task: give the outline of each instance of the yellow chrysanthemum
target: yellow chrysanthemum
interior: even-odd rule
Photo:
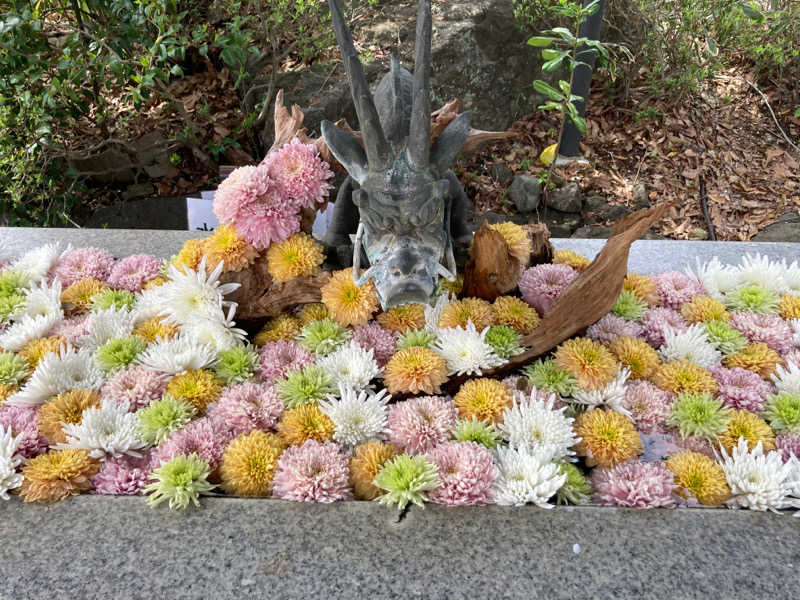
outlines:
[[[254,345],[258,346],[262,346],[274,341],[281,340],[292,341],[301,331],[302,326],[298,319],[290,315],[282,314],[268,321],[256,335],[253,341]]]
[[[721,466],[708,456],[697,452],[687,450],[672,454],[665,463],[665,467],[670,470],[673,474],[678,493],[684,497],[692,496],[702,504],[710,506],[718,506],[724,503],[730,496],[730,491],[724,471]]]
[[[466,327],[469,320],[471,320],[477,330],[481,331],[486,328],[492,326],[495,322],[495,318],[494,311],[491,304],[483,299],[475,298],[465,298],[465,299],[454,301],[444,307],[440,316],[439,327],[444,328]]]
[[[61,500],[71,495],[76,495],[90,490],[92,486],[91,478],[100,470],[100,463],[90,458],[88,451],[70,448],[62,450],[53,450],[29,460],[22,470],[24,479],[20,488],[20,492],[26,503],[35,501],[44,502]]]
[[[536,310],[527,303],[519,298],[510,296],[501,296],[496,298],[492,305],[495,318],[495,323],[510,326],[521,335],[527,335],[533,332],[540,324],[540,318]]]
[[[582,271],[591,264],[591,260],[580,254],[570,250],[562,249],[555,251],[553,257],[553,264],[564,264],[578,271]]]
[[[745,410],[734,410],[727,429],[718,439],[719,444],[730,454],[737,445],[740,438],[744,438],[748,443],[749,450],[753,450],[759,441],[766,452],[776,449],[775,434],[765,420],[753,413]]]
[[[563,342],[557,349],[555,355],[555,363],[557,367],[569,371],[578,381],[582,388],[591,391],[605,388],[616,376],[618,364],[613,354],[603,345],[588,338],[575,338]]]
[[[377,315],[376,319],[382,327],[393,332],[404,333],[410,330],[418,330],[424,328],[425,324],[425,315],[423,305],[418,303],[408,303],[390,307],[387,311]]]
[[[701,323],[705,323],[716,320],[719,321],[728,321],[731,317],[723,303],[708,296],[699,295],[693,297],[691,301],[684,303],[681,307],[681,313],[689,324]]]
[[[220,467],[220,475],[223,489],[230,494],[254,497],[264,497],[270,495],[270,489],[279,457],[284,449],[284,441],[276,435],[257,429],[248,433],[240,435],[230,442],[224,452]]]
[[[333,273],[329,281],[321,289],[322,302],[328,309],[330,318],[346,326],[366,324],[379,306],[377,294],[373,281],[369,280],[359,287],[353,282],[353,269],[344,269]]]
[[[627,366],[631,372],[631,378],[636,379],[646,379],[650,377],[658,366],[660,362],[657,352],[643,339],[625,336],[621,336],[612,340],[609,344],[609,349],[619,361],[623,365]]]
[[[446,280],[448,279],[441,278],[439,282],[439,288],[441,291],[441,293],[448,293],[456,296],[461,293],[463,286],[464,281],[463,274],[457,274],[456,279],[452,281]]]
[[[179,271],[184,272],[186,268],[196,270],[202,259],[204,250],[204,240],[198,239],[190,239],[185,242],[179,252],[171,262]]]
[[[682,360],[663,364],[656,368],[651,379],[656,386],[666,391],[676,394],[687,392],[701,393],[708,392],[713,394],[717,393],[717,384],[711,372],[687,360]]]
[[[67,437],[62,428],[62,424],[78,424],[82,422],[83,411],[87,408],[101,406],[101,396],[93,390],[73,390],[53,397],[39,408],[37,416],[39,430],[47,439],[53,445],[67,442]]]
[[[502,235],[508,246],[510,254],[519,261],[521,269],[528,265],[532,249],[532,243],[527,233],[521,226],[511,222],[504,222],[488,226]]]
[[[146,343],[151,343],[155,342],[157,338],[170,339],[176,336],[180,330],[179,326],[175,324],[165,322],[165,317],[158,316],[142,322],[132,330],[132,334],[143,339]]]
[[[58,353],[62,346],[68,345],[65,337],[56,335],[44,338],[40,338],[32,340],[18,352],[21,356],[25,357],[32,368],[36,368],[40,360],[47,354],[51,352]]]
[[[303,306],[297,314],[297,318],[301,326],[305,325],[313,321],[321,320],[328,317],[328,311],[324,304],[320,303],[310,303]]]
[[[595,408],[579,415],[575,422],[575,433],[581,440],[575,447],[577,454],[586,457],[586,462],[588,466],[610,467],[635,457],[643,452],[643,447],[638,433],[632,420],[619,412]]]
[[[268,270],[273,279],[278,282],[288,281],[296,277],[313,275],[324,260],[324,255],[322,246],[306,233],[298,232],[282,242],[271,244],[267,252]]]
[[[650,277],[638,274],[632,273],[627,275],[623,283],[622,291],[627,291],[633,294],[640,300],[651,306],[657,306],[662,302],[657,290],[657,284]]]
[[[734,368],[738,367],[758,373],[761,377],[767,379],[776,372],[778,365],[782,365],[783,361],[780,356],[773,350],[763,343],[753,343],[746,346],[738,352],[727,356],[723,359],[723,366],[730,368]]]
[[[73,313],[88,311],[91,307],[91,298],[95,295],[107,289],[107,287],[100,281],[94,278],[85,278],[74,283],[62,291],[61,300],[64,307],[68,312]]]
[[[445,360],[438,354],[427,348],[416,346],[401,349],[389,359],[383,374],[385,386],[391,394],[406,393],[418,394],[416,393],[436,394],[440,392],[440,386],[448,379],[448,371]]]
[[[206,269],[210,272],[223,262],[223,272],[238,272],[252,264],[258,256],[258,251],[249,243],[237,235],[234,227],[228,224],[222,224],[215,229],[212,235],[203,241],[203,254],[206,258]]]
[[[787,320],[796,319],[800,319],[800,295],[786,294],[781,298],[779,306],[780,313],[780,317]]]
[[[6,399],[19,390],[18,386],[11,384],[6,384],[0,383],[0,407],[4,404]]]
[[[168,281],[166,277],[162,275],[158,275],[144,284],[143,289],[145,290],[154,288],[162,285]]]
[[[314,403],[307,403],[285,411],[278,426],[278,431],[286,443],[290,445],[301,445],[308,440],[314,440],[321,442],[331,439],[335,430],[335,426],[331,419]]]
[[[398,453],[396,448],[391,444],[373,441],[362,444],[356,447],[353,455],[350,460],[350,482],[354,490],[355,499],[372,500],[385,492],[373,484],[376,475],[387,461],[395,457]]]
[[[196,408],[198,412],[202,414],[208,405],[218,399],[225,384],[214,376],[213,372],[203,369],[195,369],[177,376],[170,380],[166,387],[165,394],[182,399]]]
[[[453,398],[461,419],[470,420],[474,418],[480,421],[488,421],[492,423],[499,423],[503,421],[503,411],[512,406],[512,393],[508,386],[497,380],[485,378],[466,381]]]

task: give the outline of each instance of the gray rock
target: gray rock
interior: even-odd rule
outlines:
[[[141,183],[129,186],[123,190],[121,196],[123,200],[127,201],[153,195],[155,192],[155,187],[150,183]]]
[[[524,213],[533,212],[539,205],[541,193],[541,185],[535,177],[527,175],[518,175],[514,179],[511,185],[508,189],[508,193],[519,212]]]
[[[800,215],[796,213],[787,213],[776,222],[770,225],[751,239],[756,242],[800,242]]]
[[[579,185],[573,182],[549,193],[544,202],[550,207],[558,211],[568,213],[580,213],[582,209],[582,197]]]
[[[576,230],[571,236],[577,238],[600,239],[604,239],[609,237],[612,228],[598,225],[586,225]]]
[[[104,183],[129,183],[135,180],[136,168],[129,155],[116,148],[109,148],[92,156],[84,158],[68,158],[69,167],[82,177]]]
[[[547,225],[553,237],[569,237],[581,226],[582,222],[580,215],[572,213],[565,213],[551,209],[542,214],[543,218]]]
[[[184,230],[188,227],[187,216],[186,199],[182,197],[157,197],[138,200],[117,202],[109,206],[103,207],[91,214],[84,225],[88,227],[138,229],[167,229],[171,230],[180,229]],[[148,252],[147,248],[143,247],[141,252]]]
[[[593,195],[586,198],[583,204],[583,208],[585,212],[589,213],[593,213],[600,212],[606,207],[607,201],[605,197],[598,195]]]
[[[511,182],[514,176],[511,170],[502,162],[493,163],[490,169],[492,179],[501,185],[504,186]]]
[[[597,220],[601,221],[609,220],[615,222],[620,220],[632,212],[627,206],[619,204],[614,204],[609,206],[608,206],[604,213],[601,214],[601,218]]]
[[[648,194],[647,187],[644,182],[638,182],[633,188],[633,207],[637,210],[651,207],[651,202]]]

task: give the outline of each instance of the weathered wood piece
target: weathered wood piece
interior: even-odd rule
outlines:
[[[512,255],[508,245],[502,235],[489,227],[485,219],[475,233],[469,259],[465,267],[464,282],[461,293],[461,297],[475,297],[490,301],[514,289],[517,285],[518,278],[522,267],[518,258]]]

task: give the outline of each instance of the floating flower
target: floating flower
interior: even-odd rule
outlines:
[[[617,362],[613,354],[602,345],[587,338],[574,338],[564,342],[556,349],[554,362],[556,366],[569,372],[578,380],[580,387],[588,391],[604,388],[613,381],[617,370]]]
[[[203,257],[205,240],[197,239],[190,239],[185,242],[179,252],[170,262],[177,269],[183,272],[188,269],[196,271]]]
[[[516,395],[513,406],[504,411],[502,421],[498,427],[513,448],[526,448],[546,461],[559,461],[571,457],[575,453],[570,449],[579,441],[573,430],[574,419],[565,416],[566,407],[554,408],[555,396],[551,394],[546,400],[538,400],[535,389],[527,398],[521,394]]]
[[[741,350],[724,358],[723,365],[729,368],[743,368],[755,372],[765,379],[776,373],[778,367],[782,362],[780,355],[763,343],[750,343]]]
[[[162,399],[154,401],[148,406],[136,412],[138,432],[143,442],[148,445],[156,445],[166,441],[172,432],[181,428],[190,422],[197,412],[195,407],[182,399],[166,395]]]
[[[63,424],[62,429],[67,438],[65,442],[54,445],[56,449],[75,448],[86,450],[92,458],[105,459],[107,455],[116,458],[126,454],[137,457],[141,455],[137,451],[145,445],[139,436],[138,427],[138,420],[135,414],[128,412],[127,406],[120,406],[111,400],[103,400],[99,407],[95,406],[85,408],[80,422]]]
[[[597,322],[586,329],[586,336],[590,339],[605,344],[610,342],[620,337],[638,338],[644,334],[644,329],[639,323],[627,320],[614,314],[608,313]]]
[[[705,368],[709,368],[718,364],[722,358],[721,354],[712,343],[710,343],[704,328],[702,324],[696,324],[681,332],[665,330],[664,335],[664,342],[659,351],[660,358],[666,362],[680,361],[687,360]]]
[[[718,506],[725,502],[730,496],[730,489],[727,483],[725,473],[721,466],[704,454],[687,450],[672,454],[665,463],[665,467],[673,473],[675,485],[677,486],[677,493],[685,497],[693,496],[699,503],[710,506]]]
[[[209,483],[210,468],[208,463],[195,454],[184,455],[180,454],[153,470],[149,478],[153,481],[143,490],[150,495],[148,499],[151,506],[156,506],[166,500],[169,504],[170,509],[187,509],[190,503],[199,506],[199,497],[213,490],[216,486]]]
[[[85,409],[100,407],[102,399],[95,391],[77,389],[55,396],[41,406],[38,412],[38,429],[49,441],[53,445],[67,442],[67,436],[63,429],[63,425],[76,425],[81,423]]]
[[[297,313],[297,318],[302,326],[311,322],[323,319],[329,317],[328,310],[323,303],[318,302],[316,303],[310,303],[303,305],[301,309]]]
[[[630,416],[624,407],[623,403],[627,381],[630,374],[628,367],[623,368],[619,368],[616,376],[606,387],[589,391],[582,389],[576,390],[573,394],[573,400],[576,404],[591,408],[604,406]]]
[[[622,291],[618,297],[614,305],[611,310],[611,313],[628,321],[635,321],[641,318],[648,308],[648,304],[639,298],[632,292]]]
[[[352,499],[352,492],[349,486],[349,458],[340,451],[338,446],[332,442],[323,443],[309,439],[302,446],[291,446],[285,450],[278,461],[273,482],[273,493],[275,497],[298,502],[312,502],[331,503],[337,501]]]
[[[200,344],[186,336],[179,336],[171,339],[159,339],[156,343],[149,346],[137,357],[137,362],[151,369],[174,375],[197,370],[212,364],[217,356],[216,352],[209,344]]]
[[[704,295],[705,291],[702,286],[697,281],[682,273],[674,271],[659,274],[652,277],[658,287],[658,292],[661,297],[661,302],[662,306],[676,310],[680,309],[681,305],[692,300],[694,296]]]
[[[496,325],[489,328],[485,337],[485,341],[499,358],[506,360],[513,356],[522,353],[523,349],[520,345],[520,336],[515,330],[506,325]]]
[[[333,422],[320,408],[317,404],[302,404],[297,407],[286,409],[278,426],[278,431],[289,445],[300,445],[309,440],[314,440],[321,442],[332,439],[335,431],[335,426]]]
[[[643,452],[642,444],[632,420],[624,415],[616,411],[596,408],[583,413],[577,417],[575,424],[575,432],[581,439],[575,447],[578,456],[585,456],[587,465],[591,466],[610,467],[635,457]]]
[[[0,351],[0,383],[7,385],[18,385],[24,382],[31,373],[31,369],[25,357],[9,352],[4,352]]]
[[[159,466],[177,456],[194,454],[207,463],[211,471],[217,468],[225,447],[232,438],[229,429],[220,427],[208,417],[202,417],[191,421],[181,428],[173,430],[166,441],[157,446],[152,455],[151,462],[152,466]]]
[[[91,489],[93,476],[97,474],[100,464],[89,456],[88,451],[72,448],[61,450],[52,450],[29,460],[22,469],[23,481],[20,487],[20,493],[26,502],[45,502],[61,500],[69,496],[83,493]]]
[[[504,447],[498,447],[497,452],[499,475],[495,483],[496,496],[494,501],[500,505],[509,505],[520,506],[531,502],[541,508],[553,508],[549,501],[566,482],[567,475],[562,472],[558,464],[544,460],[541,456],[530,452],[525,448],[516,449]]]
[[[504,223],[490,224],[489,228],[499,233],[507,244],[509,253],[520,263],[520,272],[529,263],[532,250],[532,243],[527,233],[523,227],[512,222],[502,222]]]
[[[355,498],[361,500],[373,500],[383,493],[373,482],[378,473],[388,461],[397,456],[397,450],[393,445],[385,443],[372,441],[364,443],[356,447],[350,461],[350,483],[354,490]]]
[[[494,313],[491,304],[484,300],[477,298],[467,298],[452,302],[445,306],[440,316],[439,325],[440,328],[467,328],[470,321],[472,322],[477,330],[482,330],[491,326],[494,322]]]
[[[496,323],[509,326],[515,330],[521,335],[527,335],[533,332],[540,324],[540,318],[535,309],[521,299],[510,296],[500,296],[494,300],[492,307]]]
[[[251,265],[258,256],[258,252],[253,245],[238,235],[234,227],[229,224],[223,223],[215,229],[212,235],[203,241],[203,254],[206,259],[206,268],[211,271],[219,266],[223,267],[221,272],[239,272]]]
[[[694,436],[714,440],[718,438],[727,428],[731,420],[731,410],[723,405],[721,401],[707,392],[700,393],[690,392],[681,393],[674,403],[667,423],[671,426],[677,428],[683,438]]]
[[[40,338],[31,341],[16,355],[21,359],[25,359],[29,365],[33,368],[37,367],[42,358],[49,353],[58,353],[63,345],[68,344],[65,337],[54,335],[44,338]]]
[[[583,472],[574,463],[563,462],[559,463],[560,473],[566,476],[566,480],[558,490],[556,496],[557,503],[562,505],[569,504],[578,505],[587,503],[591,497],[592,491],[592,487]]]
[[[675,506],[673,474],[660,464],[643,462],[636,460],[620,464],[610,468],[597,468],[592,471],[592,482],[595,497],[600,504],[641,509],[654,508],[671,508]]]
[[[220,428],[229,430],[232,436],[248,432],[254,429],[274,430],[284,410],[284,404],[277,390],[274,386],[268,384],[252,383],[241,383],[224,389],[218,401],[208,406],[207,414],[214,424]]]
[[[777,296],[768,290],[758,285],[748,285],[734,289],[725,296],[725,303],[726,307],[733,311],[745,311],[765,315],[774,315],[778,313],[779,300]]]
[[[104,282],[108,277],[114,264],[114,257],[106,251],[98,248],[88,247],[86,248],[79,248],[66,253],[58,262],[52,272],[53,276],[59,279],[65,288],[82,279],[91,277]]]
[[[776,447],[785,462],[789,461],[792,456],[800,457],[800,434],[782,434],[776,436]]]
[[[201,415],[210,403],[214,402],[219,398],[224,385],[212,372],[204,369],[194,369],[177,376],[170,380],[165,389],[165,393],[185,400],[196,408]]]
[[[281,340],[292,341],[297,335],[301,333],[301,325],[298,319],[290,315],[283,314],[268,321],[255,337],[253,341],[255,346],[262,346],[270,342]]]
[[[405,333],[409,331],[423,329],[425,326],[425,310],[423,305],[418,303],[407,303],[391,307],[384,312],[377,315],[376,319],[381,326],[390,331],[398,333]]]
[[[366,324],[373,313],[380,307],[374,283],[370,279],[359,287],[353,280],[353,272],[351,268],[333,272],[330,279],[321,289],[322,301],[328,309],[331,318],[345,326]]]
[[[800,395],[800,364],[790,362],[786,367],[779,365],[776,370],[776,372],[771,378],[778,392],[794,394]]]
[[[686,360],[681,360],[662,364],[655,371],[651,379],[654,384],[664,390],[677,395],[686,392],[700,393],[704,392],[717,393],[717,383],[710,371]]]
[[[366,351],[372,351],[373,355],[379,366],[384,366],[397,349],[396,342],[396,338],[394,332],[384,328],[375,322],[370,322],[365,325],[353,327],[352,338],[353,342]]]
[[[484,446],[489,449],[493,449],[497,447],[502,438],[502,434],[492,423],[471,417],[470,419],[459,419],[452,431],[452,436],[456,441],[463,442],[473,442]]]
[[[424,509],[424,501],[428,499],[426,492],[436,489],[440,484],[436,466],[423,455],[413,456],[402,454],[385,463],[374,480],[375,485],[386,492],[378,498],[379,502],[390,506],[395,505],[398,510],[403,510],[410,502]]]
[[[697,295],[691,301],[684,304],[680,307],[680,312],[688,324],[707,323],[713,321],[729,321],[730,315],[727,311],[724,304],[718,300],[707,296]]]
[[[400,334],[397,339],[396,349],[399,350],[412,347],[432,348],[437,340],[436,334],[423,330],[410,330],[404,334]]]
[[[746,312],[733,312],[730,325],[741,333],[752,343],[763,343],[773,350],[779,353],[785,353],[793,349],[792,336],[793,332],[789,325],[776,315],[764,315]]]
[[[13,315],[14,320],[19,320],[22,316],[27,315],[33,317],[39,315],[46,315],[52,313],[61,311],[61,303],[62,285],[57,279],[49,283],[44,281],[38,283],[25,290],[25,299],[23,304]]]
[[[558,368],[552,358],[541,359],[530,365],[525,367],[522,371],[529,381],[531,385],[537,389],[558,394],[563,397],[571,396],[578,388],[578,380],[574,377],[570,371]]]
[[[33,317],[26,315],[5,330],[0,333],[0,348],[6,351],[16,352],[19,351],[32,341],[39,338],[45,337],[48,333],[63,317],[63,313],[59,311],[60,312],[40,315]]]
[[[333,379],[334,385],[344,386],[354,390],[361,390],[367,388],[372,380],[380,375],[381,370],[373,355],[372,350],[365,350],[356,343],[351,341],[318,360],[318,366],[329,373]]]
[[[88,335],[88,315],[79,315],[71,318],[64,319],[57,323],[50,331],[50,337],[61,337],[71,344],[75,342],[82,337]]]
[[[285,405],[292,408],[305,404],[318,402],[326,398],[328,394],[334,393],[336,388],[334,378],[329,372],[320,366],[311,364],[291,372],[283,379],[277,381],[276,387]]]
[[[111,309],[100,310],[90,313],[86,321],[87,334],[77,339],[74,344],[80,348],[93,353],[111,339],[126,337],[132,332],[136,314],[126,309]]]
[[[65,249],[61,242],[55,242],[38,247],[25,253],[20,257],[13,261],[8,269],[12,271],[23,272],[32,283],[36,283],[48,277],[48,275],[57,263],[65,258],[67,254],[73,250],[70,244]]]
[[[289,198],[299,206],[310,208],[327,198],[329,190],[333,187],[328,181],[334,176],[328,164],[321,158],[314,143],[304,144],[298,138],[294,138],[276,151],[268,154],[262,163],[285,197]]]
[[[546,314],[563,291],[577,278],[578,272],[566,265],[560,264],[542,264],[526,269],[519,280],[518,285],[524,300],[536,309],[540,315]]]
[[[143,254],[135,254],[122,259],[113,266],[107,279],[108,285],[133,292],[137,292],[141,290],[146,282],[156,277],[160,272],[162,261],[155,256]]]
[[[387,423],[386,406],[390,398],[383,389],[378,394],[371,394],[364,391],[357,392],[352,388],[340,383],[339,388],[339,398],[330,395],[327,401],[320,401],[319,407],[334,422],[335,430],[333,436],[334,441],[345,447],[354,447],[365,442],[380,438],[386,429]]]
[[[301,232],[293,235],[283,242],[273,243],[268,249],[266,255],[269,275],[277,282],[284,282],[299,277],[313,275],[325,259],[321,245],[310,236]]]
[[[109,341],[97,350],[95,358],[98,367],[107,374],[115,373],[131,366],[137,357],[145,348],[145,344],[140,338],[133,336],[129,336],[124,338],[115,338]]]
[[[632,337],[622,336],[613,340],[608,344],[608,348],[621,364],[629,369],[631,378],[636,379],[646,379],[651,376],[660,363],[657,352],[642,339]]]
[[[711,321],[704,324],[705,331],[708,338],[709,342],[716,346],[719,351],[726,355],[733,354],[743,349],[748,343],[747,339],[738,331],[732,327],[729,323],[722,321]]]
[[[150,474],[147,457],[136,458],[125,455],[119,458],[112,458],[104,461],[98,473],[92,478],[93,493],[107,495],[138,495],[143,494]]]
[[[797,508],[797,501],[788,498],[794,488],[800,483],[797,479],[792,462],[784,463],[779,452],[765,452],[760,442],[750,451],[747,440],[741,439],[730,455],[722,448],[723,459],[721,464],[731,491],[731,497],[726,503],[735,509],[744,507],[754,510],[764,511],[768,510],[775,511],[792,506]]]
[[[779,305],[779,314],[781,318],[787,320],[800,319],[800,295],[796,294],[786,294],[781,297]]]
[[[445,360],[438,354],[427,348],[414,346],[400,350],[389,359],[384,370],[384,383],[390,394],[417,393],[435,394],[440,392],[440,385],[447,381],[448,369]]]
[[[258,372],[264,381],[275,381],[288,376],[291,372],[313,363],[314,359],[313,355],[307,350],[294,341],[276,340],[278,341],[268,343],[261,348],[259,355],[259,365]]]
[[[652,346],[656,348],[662,346],[665,340],[664,336],[666,331],[680,332],[685,330],[689,327],[680,313],[673,309],[664,307],[654,307],[647,310],[639,321],[644,329],[644,336],[647,342]]]
[[[650,382],[641,380],[630,382],[626,387],[622,404],[624,408],[630,415],[640,433],[647,434],[655,432],[663,432],[666,428],[667,420],[671,412],[674,399],[673,395],[658,388]]]
[[[446,398],[431,396],[422,396],[389,406],[387,425],[388,440],[410,454],[420,454],[449,439],[457,417],[456,408],[453,402]]]
[[[493,462],[492,455],[484,446],[471,442],[445,442],[428,451],[426,457],[437,467],[441,485],[428,493],[428,500],[435,503],[451,506],[474,506],[486,504],[494,498],[493,484],[499,473]]]
[[[254,430],[250,432],[242,434],[232,440],[225,450],[220,467],[220,475],[223,489],[229,494],[250,497],[264,497],[269,496],[277,465],[284,448],[281,440],[274,434],[258,430]]]
[[[661,302],[661,297],[658,291],[658,284],[650,277],[634,273],[629,273],[625,278],[623,282],[622,291],[631,293],[636,296],[639,300],[646,303],[650,306],[658,306]]]
[[[735,409],[739,409],[757,413],[762,411],[766,403],[766,399],[773,387],[754,372],[739,368],[728,369],[720,366],[711,368],[711,372],[718,384],[718,390],[717,394],[726,406]]]
[[[107,310],[112,309],[119,310],[132,308],[135,302],[135,298],[132,293],[126,290],[110,289],[105,289],[92,297],[91,302],[91,310]]]
[[[339,323],[328,318],[317,321],[313,321],[303,326],[297,338],[300,344],[313,352],[318,356],[325,356],[341,346],[352,336],[351,332]]]
[[[775,433],[796,434],[800,434],[800,394],[796,394],[785,392],[782,392],[768,397],[767,404],[763,414],[764,418],[768,421],[772,429]]]
[[[20,443],[22,436],[21,434],[14,436],[10,427],[6,428],[0,425],[0,498],[4,500],[9,500],[8,491],[18,488],[22,485],[23,476],[17,472],[17,468],[22,464],[22,458],[18,453]]]
[[[757,443],[760,443],[766,452],[775,450],[775,435],[765,421],[753,413],[742,410],[734,410],[731,414],[731,418],[725,431],[719,437],[718,442],[729,454],[742,438],[747,442],[750,450],[754,449]]]
[[[238,383],[242,383],[252,378],[258,367],[259,363],[259,354],[248,346],[234,346],[230,348],[219,352],[217,359],[212,368],[217,378],[229,385]]]
[[[571,250],[563,249],[558,249],[554,251],[552,263],[557,264],[564,264],[578,271],[582,271],[591,264],[591,260],[584,256]]]
[[[467,375],[481,375],[483,370],[488,370],[500,365],[505,361],[496,355],[492,348],[485,340],[488,329],[478,332],[470,320],[465,328],[457,327],[439,330],[434,350],[445,360],[450,374]]]
[[[511,391],[502,382],[492,379],[483,378],[466,381],[455,396],[454,401],[460,418],[465,419],[475,418],[479,420],[485,420],[491,423],[498,423],[502,421],[505,410],[513,406],[513,399]]]
[[[27,459],[35,457],[48,449],[48,441],[41,433],[38,427],[37,408],[26,408],[3,404],[0,408],[0,427],[10,428],[12,435],[18,438],[18,454]]]

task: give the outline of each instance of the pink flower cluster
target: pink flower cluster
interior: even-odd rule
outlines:
[[[47,439],[39,433],[37,422],[37,408],[18,407],[6,404],[0,407],[0,426],[11,429],[12,435],[16,436],[22,434],[18,451],[21,456],[30,459],[48,450],[49,443]]]
[[[112,495],[140,495],[147,484],[149,475],[151,471],[149,464],[150,460],[148,456],[137,458],[129,456],[109,459],[104,462],[99,472],[92,479],[95,494]]]
[[[170,437],[153,451],[151,465],[153,469],[158,468],[164,463],[179,455],[187,455],[195,453],[209,464],[211,471],[217,467],[222,457],[225,448],[232,438],[228,429],[219,426],[208,417],[204,417],[190,422],[186,426],[171,433]]]
[[[597,322],[587,328],[586,334],[590,339],[603,343],[607,343],[619,337],[642,337],[645,329],[638,323],[634,321],[629,321],[611,313],[608,313]]]
[[[653,276],[652,279],[657,283],[657,289],[662,301],[662,306],[674,309],[680,309],[681,305],[692,300],[695,295],[704,295],[705,291],[702,285],[696,280],[682,273],[675,271],[670,271]]]
[[[74,342],[79,338],[89,334],[88,320],[89,314],[84,314],[59,321],[48,333],[49,336],[63,336],[69,342]]]
[[[425,396],[410,399],[390,406],[387,422],[389,440],[409,454],[417,454],[426,452],[448,439],[457,419],[457,410],[453,401],[446,398],[433,396]]]
[[[649,463],[638,461],[630,461],[610,468],[595,468],[591,476],[595,497],[601,504],[641,509],[656,508],[673,508],[677,503],[673,494],[674,484],[673,474],[660,463]]]
[[[131,413],[150,405],[150,403],[162,397],[169,379],[169,375],[144,366],[134,366],[116,373],[105,382],[101,389],[101,395],[105,398],[111,399],[119,405],[127,404]]]
[[[353,327],[352,339],[363,349],[367,351],[373,350],[373,356],[379,365],[383,366],[395,352],[396,348],[396,337],[394,333],[382,327],[376,322],[371,322],[364,325]]]
[[[653,348],[658,348],[664,344],[665,338],[665,331],[670,330],[677,333],[688,330],[688,325],[682,315],[674,309],[663,307],[654,307],[647,310],[641,318],[640,322],[644,329],[644,338]]]
[[[110,286],[127,290],[131,292],[138,292],[143,288],[144,284],[158,275],[161,267],[161,260],[152,255],[140,254],[136,254],[127,257],[121,260],[114,265],[108,277],[107,282]]]
[[[98,248],[88,247],[73,250],[67,253],[54,267],[51,274],[60,280],[64,288],[82,279],[91,277],[104,282],[106,281],[114,264],[114,257],[106,251]]]
[[[274,381],[284,377],[290,373],[314,362],[314,356],[306,349],[296,342],[283,340],[266,343],[260,350],[258,373],[264,381]]]
[[[428,451],[427,458],[438,467],[439,477],[441,484],[438,488],[428,493],[428,499],[436,503],[452,506],[468,506],[483,505],[492,500],[494,496],[493,483],[499,475],[498,468],[494,465],[492,455],[486,447],[473,442],[445,442]]]
[[[303,445],[290,447],[283,452],[278,462],[273,481],[273,495],[278,498],[300,502],[310,502],[331,503],[336,501],[353,499],[349,481],[349,457],[341,452],[339,446],[332,442],[321,443],[314,440],[307,440]]]
[[[225,388],[218,401],[208,406],[206,412],[207,416],[218,429],[227,429],[231,438],[255,429],[268,430],[274,429],[284,409],[283,403],[274,387],[270,384],[258,383],[243,383]]]
[[[550,309],[558,297],[578,276],[578,272],[567,265],[561,264],[542,264],[526,269],[519,280],[518,285],[524,300],[536,309],[541,316]]]
[[[623,406],[630,412],[635,423],[640,432],[647,434],[654,432],[665,432],[666,424],[674,402],[674,396],[668,392],[660,389],[650,382],[641,380],[635,380],[628,383],[623,400]]]
[[[793,332],[791,327],[777,315],[765,315],[749,312],[737,312],[731,313],[730,326],[739,331],[752,343],[763,343],[780,354],[793,350]]]
[[[759,414],[765,407],[768,395],[773,392],[773,386],[762,378],[755,372],[737,367],[730,369],[720,366],[714,366],[710,370],[718,385],[717,395],[723,402],[727,406],[734,409],[745,410]]]

